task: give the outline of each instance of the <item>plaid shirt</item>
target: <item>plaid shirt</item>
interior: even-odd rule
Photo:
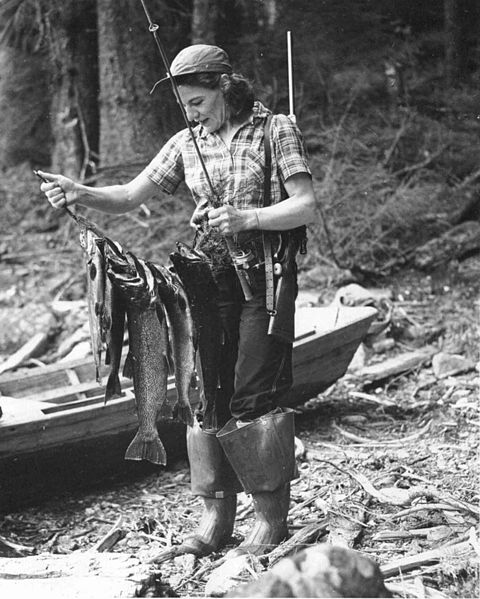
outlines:
[[[266,119],[270,112],[259,102],[255,102],[252,119],[241,127],[235,134],[228,148],[217,132],[207,133],[201,125],[194,126],[193,131],[206,166],[216,197],[212,199],[212,192],[204,174],[188,129],[181,130],[168,141],[145,169],[144,172],[150,180],[159,186],[162,191],[170,194],[174,193],[183,179],[190,190],[197,205],[196,211],[201,211],[211,204],[229,204],[239,209],[262,207],[265,159],[264,144],[264,127]],[[272,158],[271,202],[275,204],[282,200],[282,184],[292,175],[303,172],[311,174],[301,132],[285,115],[279,114],[272,117],[271,128]]]

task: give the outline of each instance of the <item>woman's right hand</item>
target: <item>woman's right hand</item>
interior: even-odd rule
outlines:
[[[75,204],[78,198],[78,194],[75,182],[65,176],[38,171],[38,175],[47,181],[42,183],[39,188],[46,196],[53,208],[60,209]]]

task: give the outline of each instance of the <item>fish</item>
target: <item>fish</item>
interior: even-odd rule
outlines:
[[[190,401],[190,389],[196,385],[195,368],[195,339],[194,326],[188,299],[178,275],[161,266],[147,261],[147,266],[155,277],[159,298],[165,307],[171,331],[177,404],[174,411],[179,420],[192,427],[194,422]]]
[[[104,403],[106,404],[110,399],[121,397],[122,393],[119,375],[125,330],[126,302],[121,290],[114,285],[107,275],[105,287],[105,298],[102,322],[102,329],[105,333],[104,342],[106,346],[105,364],[110,366],[110,370],[105,389]]]
[[[92,351],[94,359],[96,377],[96,381],[101,383],[101,378],[100,373],[102,354],[104,347],[102,340],[101,329],[101,319],[105,298],[105,262],[101,247],[101,239],[90,229],[85,229],[82,233],[84,236],[84,250],[86,254],[87,292],[88,316]]]
[[[86,258],[87,288],[88,315],[91,344],[95,367],[96,381],[101,384],[100,370],[103,350],[105,349],[104,338],[102,331],[102,315],[104,310],[105,294],[106,266],[103,247],[105,235],[96,225],[84,217],[69,211],[70,216],[74,219],[79,228],[79,241]]]
[[[133,366],[133,380],[139,424],[139,429],[126,451],[124,459],[133,460],[147,460],[156,464],[166,465],[167,458],[164,446],[159,436],[156,424],[158,414],[167,394],[168,363],[166,358],[167,346],[167,326],[165,317],[161,321],[155,307],[143,307],[130,301],[127,305],[127,315],[130,349]]]
[[[112,255],[112,248],[109,248],[109,276],[113,284],[119,288],[125,298],[129,341],[129,352],[127,359],[133,380],[139,426],[138,431],[126,450],[125,459],[132,460],[147,460],[156,464],[166,465],[167,458],[164,446],[159,436],[156,423],[159,412],[167,396],[168,363],[167,358],[168,341],[167,324],[162,309],[158,310],[155,279],[149,269],[144,267],[144,263],[128,252],[122,255]]]
[[[216,400],[220,384],[220,376],[219,367],[222,348],[223,329],[217,304],[218,291],[210,267],[208,259],[201,251],[192,249],[181,242],[177,242],[177,251],[170,254],[170,259],[184,287],[189,303],[196,332],[198,349],[200,357],[200,370],[201,385],[200,392],[202,407],[203,429],[217,429],[219,425],[216,410]]]

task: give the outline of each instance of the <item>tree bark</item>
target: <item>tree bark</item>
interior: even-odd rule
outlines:
[[[193,0],[192,13],[192,21],[191,36],[192,44],[215,44],[215,34],[217,17],[218,15],[217,0]]]
[[[156,152],[165,139],[168,120],[172,113],[169,109],[172,105],[171,93],[167,85],[160,85],[152,95],[148,94],[157,80],[162,77],[165,71],[156,52],[155,44],[148,30],[148,23],[138,0],[97,0],[98,17],[100,91],[100,160],[102,167],[129,162],[148,161]],[[155,14],[151,18],[161,18],[164,22],[164,15]],[[163,34],[159,29],[160,40]]]
[[[46,65],[45,57],[17,47],[1,47],[0,52],[0,129],[2,133],[0,137],[0,165],[5,166],[13,166],[29,160],[33,165],[46,167],[50,162],[50,154],[52,146],[51,128],[49,121],[45,118],[50,106],[50,95],[48,85],[49,75]]]
[[[445,74],[447,86],[454,85],[459,79],[463,71],[464,63],[461,17],[460,12],[462,0],[444,0],[445,45]]]
[[[95,22],[95,0],[86,0],[79,6],[73,2],[61,3],[45,3],[43,9],[48,33],[50,57],[52,65],[52,101],[50,111],[53,145],[51,159],[52,169],[76,178],[85,176],[96,155],[98,148],[98,114],[97,101],[98,75],[96,56],[97,52]]]

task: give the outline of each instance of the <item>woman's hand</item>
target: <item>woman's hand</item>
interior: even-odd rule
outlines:
[[[216,227],[221,234],[226,235],[232,235],[238,233],[238,232],[257,228],[257,219],[255,214],[255,210],[239,210],[229,205],[225,205],[218,208],[208,210],[208,222],[211,227]]]
[[[52,207],[58,209],[67,207],[75,203],[78,195],[76,187],[76,183],[72,180],[66,177],[41,171],[38,171],[38,174],[48,181],[42,183],[40,187],[41,191],[45,194]]]

